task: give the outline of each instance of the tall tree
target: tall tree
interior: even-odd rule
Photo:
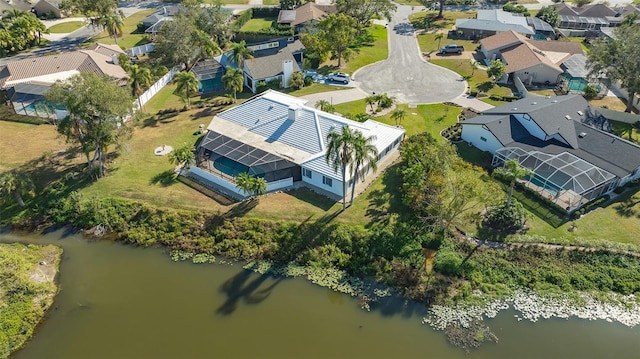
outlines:
[[[88,18],[100,18],[104,17],[113,12],[117,9],[118,5],[118,0],[67,0],[64,7],[69,10],[81,13]]]
[[[591,48],[587,55],[587,66],[590,71],[590,75],[598,77],[605,74],[608,79],[614,81],[619,81],[622,87],[627,90],[628,94],[627,106],[624,112],[631,112],[633,105],[633,100],[636,94],[640,93],[640,24],[627,24],[614,29],[614,39],[608,39],[604,37],[599,38],[592,42]]]
[[[355,19],[347,15],[340,13],[342,14],[331,14],[319,22],[318,27],[320,31],[318,35],[325,39],[326,43],[330,46],[332,57],[338,60],[338,67],[342,67],[342,59],[348,61],[352,53],[350,47],[355,42],[357,33]]]
[[[178,175],[179,177],[185,168],[189,168],[195,161],[194,146],[190,144],[184,143],[179,147],[170,152],[168,158],[171,164],[177,166],[181,166]]]
[[[314,0],[280,0],[280,8],[283,10],[291,10],[296,8],[307,3],[308,2],[314,2]]]
[[[117,46],[117,38],[122,35],[124,26],[124,13],[121,11],[117,11],[105,15],[99,19],[99,23],[107,32],[111,37],[112,35]]]
[[[179,13],[173,21],[166,21],[164,22],[155,38],[155,47],[152,53],[159,61],[162,64],[169,68],[182,64],[185,69],[189,69],[192,58],[196,55],[193,44],[190,40],[192,39],[192,34],[195,30],[195,26],[189,18]]]
[[[339,13],[343,13],[352,17],[356,20],[356,23],[360,29],[367,28],[370,24],[371,20],[378,18],[385,18],[389,21],[391,21],[392,16],[396,9],[396,5],[390,0],[335,0],[335,4],[337,7]]]
[[[391,118],[395,120],[396,127],[397,126],[402,124],[402,120],[406,117],[406,110],[402,109],[395,109],[391,114]]]
[[[87,160],[88,167],[94,177],[99,178],[105,175],[105,162],[109,146],[114,145],[118,147],[131,135],[131,128],[122,122],[133,111],[133,99],[127,90],[114,82],[111,78],[90,73],[80,73],[63,82],[57,81],[45,95],[48,102],[62,106],[67,110],[67,116],[58,123],[58,131],[67,137],[68,141],[79,145]]]
[[[540,9],[536,15],[536,17],[546,22],[550,25],[555,28],[559,26],[560,22],[560,16],[555,6],[551,5],[552,6],[544,6]]]
[[[500,80],[502,78],[506,71],[506,65],[501,61],[496,59],[491,61],[487,71],[487,75],[494,78],[496,82]]]
[[[444,16],[443,17],[444,6],[447,0],[418,0],[418,2],[427,8],[430,9],[434,8],[437,5],[439,8],[439,12],[437,16],[438,19],[442,19]]]
[[[354,152],[354,145],[355,135],[349,126],[343,126],[341,132],[333,131],[327,135],[327,148],[325,158],[326,162],[332,167],[335,172],[341,171],[342,179],[342,197],[343,211],[346,207],[346,178],[347,170],[352,163]]]
[[[227,65],[226,72],[222,77],[222,81],[225,89],[233,91],[234,102],[237,100],[237,92],[242,91],[244,84],[244,72],[239,68],[232,68]]]
[[[195,24],[195,28],[201,30],[207,34],[216,42],[219,47],[223,47],[231,39],[231,32],[229,26],[229,19],[231,14],[222,8],[222,3],[220,2],[203,7],[201,6],[194,9],[192,18]]]
[[[444,34],[442,33],[437,33],[434,37],[434,39],[438,41],[438,43],[437,47],[439,50],[441,43],[442,39],[444,38]]]
[[[198,91],[199,82],[194,73],[190,71],[181,71],[174,77],[173,81],[176,85],[176,90],[182,99],[187,101],[187,106],[190,106],[190,96]]]
[[[369,166],[373,172],[377,171],[377,167],[378,153],[377,149],[373,143],[377,137],[375,136],[366,137],[358,130],[354,131],[353,150],[352,186],[350,204],[353,204],[355,192],[356,183],[359,179],[360,172],[363,167]]]
[[[497,173],[501,173],[510,183],[509,190],[506,202],[506,207],[511,206],[513,191],[517,179],[523,178],[532,174],[532,171],[527,168],[520,166],[520,165],[517,159],[511,159],[504,162],[504,167],[496,169]]]
[[[138,64],[134,64],[128,67],[128,71],[130,76],[128,82],[131,89],[132,95],[138,99],[139,110],[143,111],[142,110],[142,105],[140,97],[144,92],[151,85],[152,77],[151,73],[149,68],[145,67],[139,67]]]
[[[253,59],[253,50],[246,46],[246,42],[243,40],[238,43],[233,43],[231,46],[231,56],[236,65],[240,69],[244,69],[244,61],[248,59]]]
[[[3,174],[0,178],[0,195],[6,197],[13,197],[20,207],[25,207],[23,196],[34,192],[35,186],[29,177],[22,173],[13,171]]]
[[[195,57],[190,68],[192,68],[200,59],[205,58],[211,58],[221,51],[220,47],[218,45],[208,34],[201,30],[195,29],[192,33],[191,43],[197,48],[198,52],[198,56]]]

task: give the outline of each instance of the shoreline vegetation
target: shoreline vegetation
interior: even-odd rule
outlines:
[[[58,290],[56,279],[62,253],[62,249],[53,245],[42,246],[36,245],[25,245],[18,243],[8,244],[0,243],[0,358],[5,358],[25,344],[53,302]]]

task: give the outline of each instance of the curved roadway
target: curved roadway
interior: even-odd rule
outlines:
[[[460,75],[449,70],[424,61],[419,50],[414,31],[408,19],[412,11],[410,6],[398,6],[397,10],[388,26],[389,40],[389,57],[385,60],[365,67],[354,73],[354,80],[358,82],[360,88],[368,93],[386,93],[396,98],[399,103],[419,104],[438,103],[449,101],[463,94],[466,89],[466,82],[462,80]]]

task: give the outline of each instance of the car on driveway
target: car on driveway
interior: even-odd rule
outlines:
[[[346,84],[350,83],[350,78],[348,74],[339,72],[335,72],[337,73],[332,73],[328,75],[327,79],[330,81],[335,82],[340,82]]]
[[[459,46],[455,44],[448,44],[448,45],[441,47],[440,46],[439,53],[442,54],[456,54],[460,55],[464,50],[464,46]]]

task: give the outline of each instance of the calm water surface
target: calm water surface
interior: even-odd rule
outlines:
[[[399,300],[368,312],[361,310],[357,301],[346,295],[337,294],[299,279],[278,279],[245,271],[238,265],[196,265],[186,262],[173,262],[163,250],[130,247],[107,241],[90,241],[77,234],[59,231],[43,235],[0,234],[0,242],[52,243],[65,248],[59,277],[61,290],[46,318],[31,341],[12,358],[356,358],[640,358],[640,330],[600,321],[568,320],[554,319],[533,323],[515,320],[511,311],[504,312],[488,323],[500,339],[498,344],[488,344],[468,354],[448,344],[443,334],[420,324],[424,309],[415,305],[406,306]]]

